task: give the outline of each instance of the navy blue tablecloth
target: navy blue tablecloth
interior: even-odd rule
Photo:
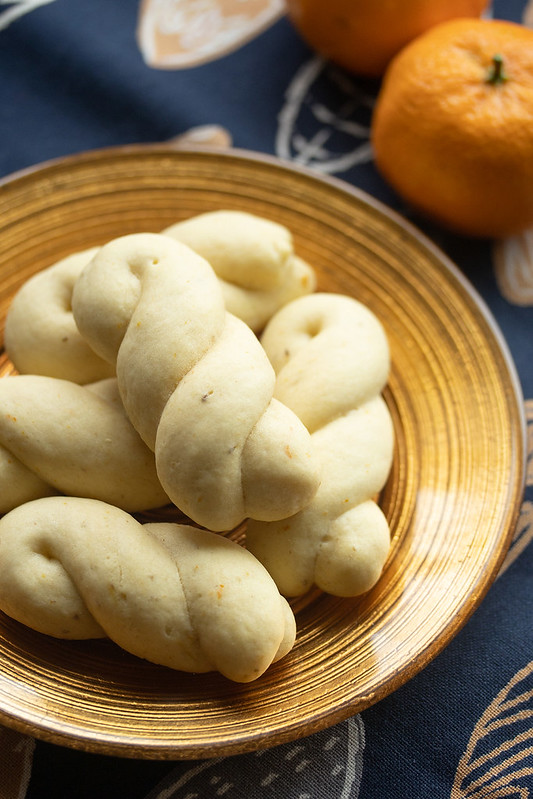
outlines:
[[[396,196],[375,171],[367,132],[378,83],[351,76],[324,62],[307,47],[274,3],[271,21],[246,40],[221,43],[218,51],[184,63],[171,62],[176,43],[171,23],[179,12],[180,2],[143,3],[133,0],[2,0],[0,8],[0,176],[61,156],[98,148],[142,142],[163,142],[187,134],[209,141],[221,138],[239,148],[272,154],[343,179],[377,197],[416,224],[451,257],[484,298],[500,326],[518,367],[528,421],[533,420],[533,239],[524,238],[520,268],[513,264],[514,242],[477,241],[453,235],[422,220]],[[0,795],[8,799],[188,799],[254,797],[293,799],[430,799],[476,799],[533,796],[533,548],[528,544],[533,534],[533,472],[531,467],[521,517],[509,558],[484,601],[450,645],[417,676],[386,699],[333,728],[268,751],[206,761],[184,762],[129,760],[82,752],[31,739],[6,737],[0,761]],[[526,0],[495,0],[493,16],[522,22]],[[7,793],[10,782],[8,749],[20,753],[17,789]],[[166,5],[168,27],[157,38],[156,10]]]

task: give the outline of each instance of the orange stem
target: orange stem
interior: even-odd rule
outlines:
[[[499,54],[495,54],[493,57],[491,66],[488,73],[486,82],[492,85],[498,85],[503,83],[508,80],[508,78],[504,70],[504,62],[503,57]]]

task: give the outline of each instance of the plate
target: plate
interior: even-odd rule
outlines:
[[[0,722],[44,740],[85,750],[135,758],[188,759],[227,755],[260,749],[312,734],[357,713],[391,693],[426,666],[454,636],[481,601],[497,573],[513,535],[523,493],[525,456],[523,404],[513,364],[496,323],[466,279],[422,234],[373,199],[335,179],[323,178],[265,156],[240,151],[172,150],[163,147],[139,146],[87,153],[52,162],[2,181],[0,195],[0,317],[2,321],[15,291],[30,275],[67,255],[129,232],[160,230],[178,220],[212,209],[242,209],[283,223],[293,232],[297,252],[317,269],[319,289],[352,295],[372,309],[384,325],[391,345],[392,370],[385,396],[393,417],[396,436],[394,466],[380,500],[393,532],[391,551],[379,583],[366,596],[348,601],[314,592],[294,602],[299,634],[293,651],[252,684],[236,685],[217,675],[188,675],[158,667],[125,654],[109,641],[66,642],[44,637],[3,616],[0,620]],[[0,374],[8,375],[12,367],[3,353]]]

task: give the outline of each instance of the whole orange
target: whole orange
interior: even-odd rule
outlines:
[[[394,59],[386,72],[373,114],[371,136],[376,166],[393,188],[413,206],[443,225],[464,234],[475,236],[503,237],[533,226],[533,30],[514,23],[494,20],[458,20],[441,24],[411,42]]]
[[[444,21],[458,17],[478,17],[487,5],[487,0],[286,0],[288,14],[298,31],[311,47],[329,59],[352,72],[371,77],[380,77],[392,57],[407,43],[428,29]]]

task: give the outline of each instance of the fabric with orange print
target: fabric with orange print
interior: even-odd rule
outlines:
[[[457,266],[458,276],[476,291],[514,360],[523,392],[527,442],[526,486],[518,522],[496,580],[477,609],[444,650],[410,681],[346,720],[274,748],[191,761],[108,756],[92,749],[89,741],[69,745],[35,735],[11,713],[10,704],[17,694],[0,650],[0,799],[341,799],[524,799],[533,795],[533,545],[533,230],[497,241],[490,236],[476,240],[446,230],[411,208],[377,172],[369,132],[380,82],[343,69],[312,49],[286,15],[283,0],[13,0],[0,4],[0,179],[46,161],[89,150],[141,143],[168,143],[169,148],[238,148],[272,156],[367,193],[414,225]],[[532,0],[493,0],[485,15],[533,26]],[[31,668],[42,669],[53,647],[49,641],[36,655]],[[20,626],[17,639],[23,650],[28,633]],[[361,605],[350,606],[355,629]],[[128,706],[124,723],[138,710]],[[320,8],[331,14],[333,6],[324,1]],[[156,708],[142,708],[149,718]]]

